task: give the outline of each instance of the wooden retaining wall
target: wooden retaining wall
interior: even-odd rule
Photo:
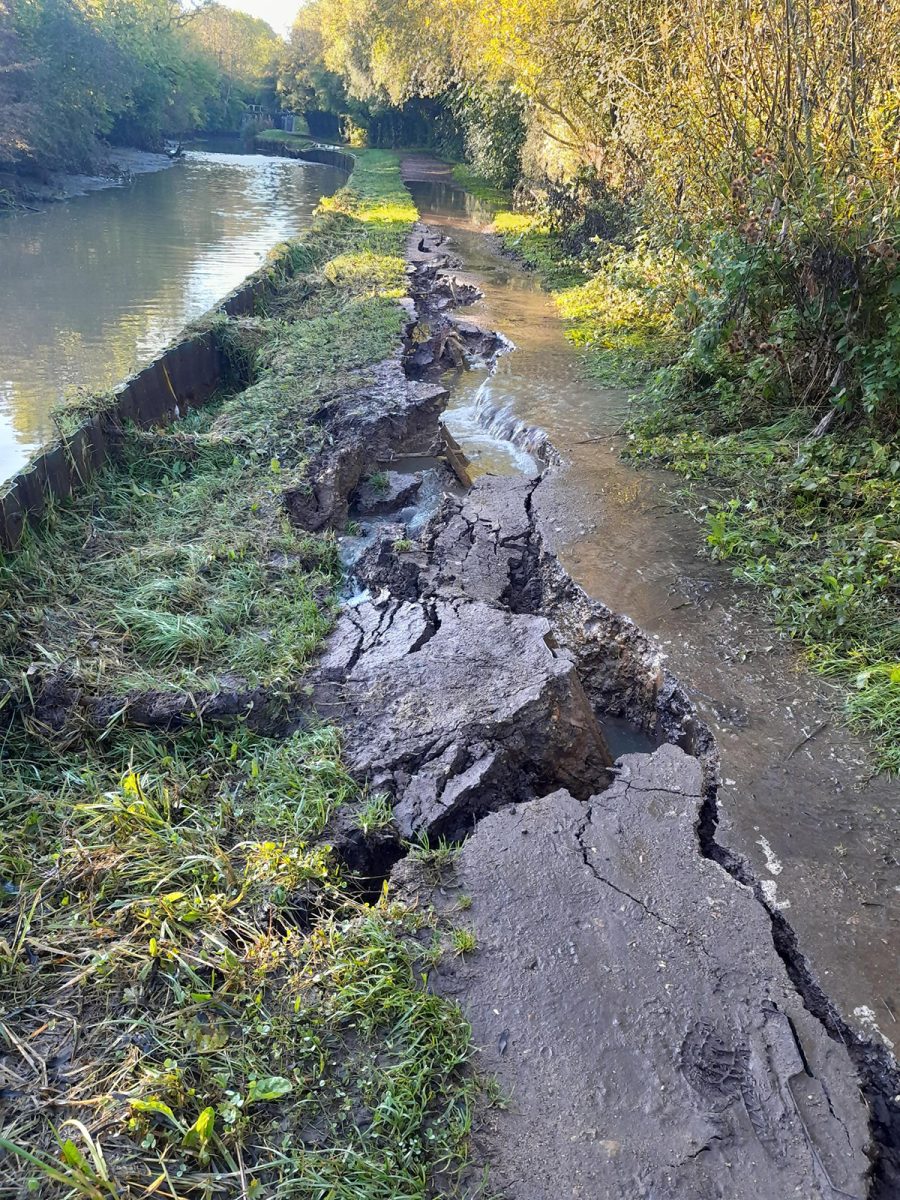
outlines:
[[[113,457],[113,431],[129,420],[144,428],[166,423],[209,400],[226,378],[227,363],[212,331],[184,336],[117,389],[110,405],[87,419],[70,435],[43,447],[18,474],[0,485],[0,550],[14,550],[20,543],[26,525],[37,526],[51,502],[68,499]],[[260,302],[275,289],[275,273],[270,262],[256,271],[211,310],[235,317],[255,312]],[[354,158],[330,149],[314,147],[286,155],[312,162],[320,162],[352,172]],[[263,143],[268,153],[270,143]]]

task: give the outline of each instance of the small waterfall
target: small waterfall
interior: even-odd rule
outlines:
[[[492,375],[481,383],[472,403],[472,415],[476,424],[488,434],[496,439],[508,442],[535,458],[547,463],[557,462],[558,456],[545,431],[539,427],[529,425],[513,413],[511,402],[496,403],[491,396]]]

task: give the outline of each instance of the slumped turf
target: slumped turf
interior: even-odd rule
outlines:
[[[129,728],[119,714],[101,729],[79,718],[76,705],[57,731],[40,724],[29,702],[49,677],[89,696],[123,696],[133,689],[209,695],[240,681],[289,707],[303,691],[305,670],[332,621],[339,570],[334,538],[295,531],[281,509],[282,488],[303,482],[307,461],[326,434],[308,419],[324,396],[341,395],[355,372],[395,352],[403,321],[395,299],[405,293],[403,246],[415,214],[392,152],[363,152],[348,187],[324,204],[310,234],[274,255],[282,286],[267,313],[250,322],[217,321],[217,334],[248,383],[163,433],[126,431],[123,459],[0,565],[0,675],[10,684],[0,709],[0,1003],[6,1112],[0,1142],[0,1195],[63,1197],[424,1197],[451,1186],[464,1157],[474,1095],[468,1027],[456,1007],[427,993],[420,931],[435,919],[382,899],[365,904],[343,879],[323,835],[342,804],[360,805],[359,826],[378,829],[391,819],[383,797],[365,796],[343,768],[338,731],[321,727],[284,737],[251,732],[240,720],[226,728],[197,718],[168,735]]]

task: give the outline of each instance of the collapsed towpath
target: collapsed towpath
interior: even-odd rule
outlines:
[[[896,843],[900,818],[895,780],[871,777],[865,744],[844,730],[828,685],[801,672],[791,650],[733,587],[726,569],[694,555],[697,533],[692,520],[677,513],[660,472],[637,472],[619,461],[614,436],[624,399],[581,378],[578,356],[564,343],[557,315],[536,284],[483,232],[491,215],[454,183],[449,168],[423,156],[405,160],[404,173],[422,213],[449,237],[459,279],[482,286],[488,295],[470,314],[501,329],[516,345],[489,379],[457,389],[450,402],[452,428],[476,418],[490,433],[528,439],[530,421],[545,426],[565,459],[565,469],[548,473],[533,503],[539,526],[574,579],[593,595],[634,616],[665,648],[667,663],[688,687],[702,719],[714,733],[722,760],[716,805],[718,852],[742,878],[753,880],[776,926],[792,931],[779,939],[802,947],[804,984],[823,998],[817,1006],[866,1039],[890,1048],[896,1027],[897,944]]]
[[[387,457],[379,503],[366,486],[350,497],[349,515],[361,522],[361,553],[353,565],[354,593],[318,667],[317,703],[342,728],[350,769],[390,797],[397,829],[410,842],[464,842],[440,869],[409,856],[393,869],[392,886],[404,902],[440,911],[472,938],[456,956],[436,958],[427,986],[458,1001],[473,1024],[481,1068],[497,1074],[511,1101],[484,1115],[475,1138],[479,1157],[504,1195],[526,1200],[562,1195],[682,1197],[884,1196],[893,1171],[889,1056],[852,1034],[813,986],[788,924],[775,922],[756,881],[716,843],[718,754],[714,739],[653,645],[632,622],[585,596],[545,543],[537,515],[552,469],[528,478],[483,476],[470,490],[461,490],[444,466],[404,475]],[[409,244],[415,316],[407,331],[406,375],[436,380],[461,355],[493,357],[499,347],[489,332],[455,316],[448,301],[475,296],[449,274],[453,252],[420,227]],[[648,734],[661,748],[612,761],[602,728],[611,718]],[[322,467],[322,482],[338,477],[353,453],[341,450]],[[422,451],[428,421],[397,452]]]
[[[422,155],[405,159],[404,172],[424,219],[449,237],[459,277],[482,288],[486,296],[466,314],[505,333],[516,346],[489,375],[472,373],[454,387],[446,420],[478,450],[484,449],[490,470],[503,469],[502,441],[536,425],[546,431],[566,465],[547,479],[536,501],[542,530],[570,574],[592,596],[629,615],[663,647],[669,667],[681,679],[717,741],[722,759],[718,839],[764,882],[768,904],[791,918],[813,970],[849,1025],[892,1048],[900,1043],[900,901],[897,846],[900,841],[900,789],[895,778],[873,775],[871,747],[847,730],[840,696],[825,678],[805,671],[796,649],[755,607],[755,592],[734,585],[729,565],[696,553],[704,534],[693,517],[679,511],[678,484],[659,471],[638,470],[622,460],[618,430],[627,412],[627,393],[602,387],[586,376],[581,355],[567,341],[554,302],[531,273],[510,258],[486,231],[493,213],[456,184],[448,167]]]

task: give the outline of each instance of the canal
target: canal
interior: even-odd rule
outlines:
[[[23,212],[0,222],[0,481],[12,475],[53,432],[50,411],[68,395],[106,390],[152,359],[187,323],[206,311],[262,263],[271,247],[307,228],[318,201],[341,187],[346,174],[332,167],[258,155],[196,150],[166,169],[138,175],[125,185],[91,192],[37,212]]]

